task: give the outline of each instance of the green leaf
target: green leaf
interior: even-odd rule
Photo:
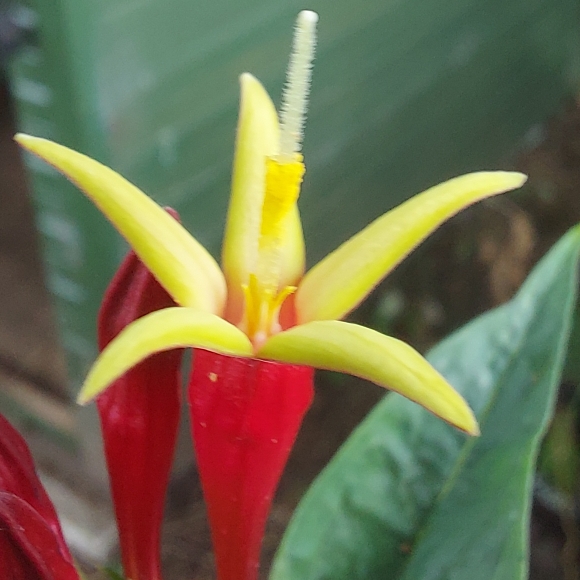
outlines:
[[[429,359],[466,398],[479,419],[482,430],[481,438],[468,438],[395,393],[387,396],[355,431],[302,499],[280,547],[271,572],[271,580],[437,580],[523,580],[527,574],[528,532],[532,481],[539,442],[552,412],[568,339],[576,296],[580,229],[572,229],[536,267],[514,300],[482,316],[453,334],[431,352]]]
[[[107,576],[110,580],[125,580],[125,578],[121,573],[114,569],[110,567],[106,567],[102,569],[103,574]]]

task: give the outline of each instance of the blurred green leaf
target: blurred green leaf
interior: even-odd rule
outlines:
[[[570,337],[567,357],[563,373],[563,378],[576,386],[580,386],[580,304],[577,304],[574,312],[572,329]]]
[[[110,580],[125,580],[124,576],[121,573],[110,567],[106,567],[102,569],[102,571]]]
[[[514,300],[476,319],[449,337],[431,352],[429,359],[467,399],[481,422],[482,437],[470,439],[443,423],[419,407],[397,395],[389,394],[357,429],[312,486],[300,504],[279,549],[272,570],[271,580],[374,580],[455,580],[524,579],[527,573],[529,520],[532,480],[539,442],[552,412],[566,350],[576,296],[580,229],[572,229],[536,267]]]
[[[544,441],[538,464],[538,469],[548,483],[566,496],[571,503],[578,489],[578,477],[580,473],[580,451],[576,434],[577,417],[577,405],[569,405],[557,411]]]

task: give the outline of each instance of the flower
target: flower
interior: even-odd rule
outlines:
[[[249,580],[255,577],[261,536],[271,497],[311,397],[312,367],[351,373],[406,396],[468,434],[478,434],[478,423],[465,401],[421,355],[405,343],[361,326],[342,321],[403,258],[444,221],[474,202],[521,186],[527,177],[515,172],[481,172],[468,174],[435,186],[384,214],[304,274],[305,250],[297,204],[304,168],[300,148],[308,94],[317,16],[305,10],[299,16],[281,119],[262,85],[248,73],[241,76],[241,99],[231,197],[222,253],[223,272],[205,249],[161,207],[114,171],[79,153],[49,141],[25,135],[15,137],[22,147],[54,166],[82,189],[111,221],[177,306],[162,308],[132,321],[107,344],[92,368],[78,397],[81,404],[103,394],[109,385],[152,354],[190,346],[197,350],[189,387],[193,431],[201,477],[212,526],[219,578],[230,580]]]
[[[303,275],[304,246],[296,201],[304,168],[296,139],[289,151],[281,149],[281,143],[302,132],[293,120],[280,122],[268,94],[254,77],[245,73],[241,78],[241,101],[231,199],[223,247],[223,273],[211,255],[155,202],[115,172],[92,159],[54,142],[21,134],[15,138],[22,147],[48,162],[81,188],[106,215],[179,306],[152,313],[129,325],[102,353],[89,374],[78,399],[82,403],[88,402],[135,364],[154,353],[179,347],[202,348],[236,356],[280,361],[353,374],[403,394],[467,433],[476,434],[478,430],[475,418],[462,398],[414,349],[400,341],[361,326],[342,321],[405,256],[444,221],[474,202],[521,186],[527,177],[517,172],[480,172],[464,175],[431,188],[381,216]],[[296,112],[292,91],[288,91],[285,111]],[[314,27],[312,13],[301,13],[309,31]],[[292,87],[308,85],[302,77]]]
[[[30,452],[24,440],[6,419],[0,414],[0,578],[8,578],[16,580],[80,580],[72,557],[65,543],[56,512],[52,503],[38,478]]]
[[[304,415],[312,400],[312,368],[220,355],[209,351],[197,350],[188,389],[195,448],[212,530],[219,579],[253,580],[258,569],[261,541],[272,498]],[[159,542],[164,499],[177,431],[179,413],[181,349],[151,356],[126,373],[97,398],[125,575],[133,580],[161,580]],[[139,317],[171,304],[171,298],[133,253],[129,252],[106,291],[98,318],[99,347],[103,349],[126,326]]]

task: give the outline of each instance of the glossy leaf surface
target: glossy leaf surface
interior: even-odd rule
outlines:
[[[570,231],[539,264],[513,300],[460,329],[431,352],[429,360],[469,402],[480,422],[482,437],[470,439],[429,415],[426,411],[395,394],[388,395],[353,434],[302,500],[276,557],[271,576],[273,580],[347,579],[352,580],[454,580],[525,579],[527,572],[529,511],[532,479],[539,440],[551,414],[565,354],[576,293],[580,230]]]

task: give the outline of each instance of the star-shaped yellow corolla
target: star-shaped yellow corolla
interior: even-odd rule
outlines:
[[[223,272],[209,253],[161,207],[118,174],[89,157],[47,140],[20,134],[15,138],[21,146],[58,169],[87,194],[131,245],[137,254],[179,306],[151,313],[128,326],[102,353],[92,368],[78,398],[81,403],[88,402],[134,365],[155,352],[182,347],[202,348],[236,356],[260,358],[348,373],[368,380],[406,396],[467,433],[478,434],[477,421],[464,400],[422,356],[406,343],[362,326],[341,321],[417,245],[447,219],[474,202],[521,186],[527,177],[516,172],[480,172],[463,175],[426,190],[375,220],[304,274],[304,245],[297,203],[304,166],[299,152],[314,42],[315,13],[303,12],[299,17],[285,101],[280,122],[273,103],[260,83],[248,73],[241,76],[241,99],[231,197],[222,253]]]

